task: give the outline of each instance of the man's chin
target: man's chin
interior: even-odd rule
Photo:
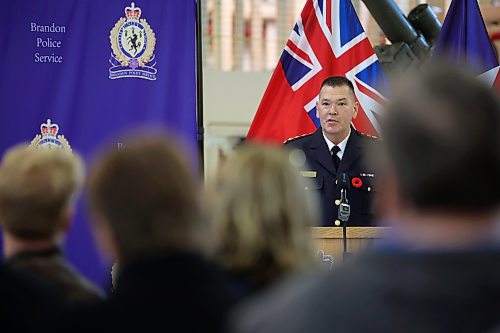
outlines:
[[[323,129],[326,133],[334,135],[339,133],[340,129],[337,125],[333,124],[327,124]]]

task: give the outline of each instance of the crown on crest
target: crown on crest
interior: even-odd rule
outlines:
[[[59,130],[59,126],[56,124],[51,122],[51,119],[47,119],[47,122],[40,125],[41,134],[37,134],[30,143],[29,148],[36,149],[64,149],[70,152],[72,151],[71,147],[66,139],[63,135],[58,135]]]
[[[47,136],[45,135],[52,136],[56,136],[59,130],[59,126],[56,124],[52,124],[50,119],[47,119],[47,122],[41,124],[40,129],[43,136]]]
[[[127,19],[138,20],[139,20],[142,11],[141,10],[139,7],[135,7],[135,3],[133,2],[131,2],[131,6],[129,7],[125,7],[125,14]]]

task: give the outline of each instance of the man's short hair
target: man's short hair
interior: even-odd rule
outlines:
[[[389,159],[394,166],[402,193],[407,201],[419,209],[436,210],[450,210],[468,212],[493,209],[499,206],[500,170],[500,110],[499,101],[492,88],[486,86],[475,77],[455,69],[440,65],[428,69],[401,83],[405,88],[397,92],[383,122],[383,135]]]
[[[333,77],[329,77],[322,82],[320,89],[326,86],[332,87],[332,88],[345,86],[349,87],[350,91],[352,94],[353,98],[355,97],[355,93],[353,84],[350,80],[343,76],[331,76]]]
[[[196,237],[199,210],[195,180],[186,161],[175,144],[162,137],[146,138],[139,137],[124,141],[125,148],[117,150],[113,147],[105,153],[92,168],[89,179],[89,199],[92,210],[96,217],[102,217],[102,223],[108,223],[116,243],[121,261],[133,260],[137,257],[153,255],[163,251],[175,250],[192,247]]]
[[[61,231],[68,210],[83,182],[84,175],[83,166],[80,158],[75,154],[65,150],[53,149],[54,150],[29,148],[25,145],[21,145],[8,150],[4,156],[0,169],[0,222],[4,230],[21,239],[30,240],[49,239]]]

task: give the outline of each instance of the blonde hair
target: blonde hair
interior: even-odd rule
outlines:
[[[206,201],[209,219],[217,228],[220,244],[215,256],[227,270],[246,275],[255,287],[264,287],[284,273],[305,266],[313,261],[310,227],[316,223],[317,216],[314,201],[305,192],[305,184],[297,169],[290,162],[290,152],[286,149],[251,145],[240,148],[225,162],[211,187],[208,189]]]
[[[0,223],[6,231],[22,239],[32,240],[49,238],[58,233],[64,222],[64,217],[74,199],[75,195],[82,185],[84,176],[84,168],[80,158],[75,154],[65,150],[53,149],[38,149],[30,148],[26,145],[19,145],[8,150],[4,156],[0,169]]]

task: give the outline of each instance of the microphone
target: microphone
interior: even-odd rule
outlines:
[[[348,190],[350,186],[350,182],[349,177],[345,172],[343,173],[341,173],[337,179],[337,185],[338,189],[343,190]]]
[[[341,173],[337,179],[336,184],[337,182],[337,188],[339,189],[341,194],[339,207],[338,210],[338,218],[340,221],[347,222],[349,218],[350,214],[350,206],[348,203],[347,195],[347,191],[350,186],[349,176],[345,173]]]

